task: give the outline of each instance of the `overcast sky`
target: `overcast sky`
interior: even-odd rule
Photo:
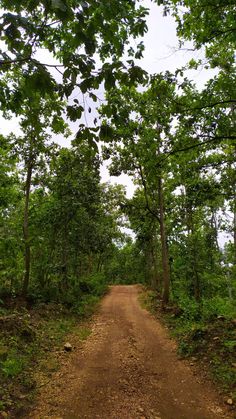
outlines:
[[[145,50],[143,59],[140,61],[140,65],[149,73],[158,73],[168,71],[173,72],[177,69],[187,64],[188,61],[192,58],[196,59],[203,55],[202,52],[196,51],[187,51],[187,49],[192,49],[192,45],[189,42],[186,46],[186,50],[179,50],[178,45],[178,39],[176,33],[176,25],[174,20],[171,16],[163,17],[163,8],[158,6],[149,0],[144,0],[142,4],[150,9],[150,13],[147,19],[148,31],[143,40],[145,45]],[[134,189],[134,185],[127,175],[121,175],[118,179],[114,177],[109,177],[109,173],[104,166],[101,171],[103,181],[110,180],[113,184],[118,182],[126,185],[128,198],[132,196]],[[187,76],[196,83],[200,90],[209,78],[215,72],[207,70],[201,69],[196,71],[192,70],[187,72]]]
[[[148,31],[143,40],[145,45],[144,57],[139,63],[148,73],[155,73],[164,72],[168,70],[172,72],[183,66],[193,57],[198,58],[200,53],[191,51],[178,51],[178,40],[176,34],[176,26],[174,20],[171,16],[163,17],[163,8],[156,5],[149,0],[144,0],[142,4],[150,9],[150,13],[147,19]],[[105,166],[101,170],[102,180],[125,184],[127,188],[127,193],[128,197],[132,196],[134,188],[132,181],[126,175],[122,175],[118,178],[110,177],[108,171]],[[5,135],[11,132],[19,135],[20,131],[16,119],[6,121],[0,117],[0,132]],[[202,70],[188,72],[188,77],[193,80],[201,89],[209,76],[210,72]],[[47,51],[40,51],[37,57],[43,62],[51,63],[52,59]],[[66,140],[61,136],[54,139],[63,146],[68,146],[71,140]],[[71,128],[73,134],[72,139],[78,129],[78,123],[72,123]],[[94,117],[93,111],[92,114],[87,116],[92,121]]]
[[[174,20],[171,16],[163,17],[163,8],[158,6],[149,0],[144,0],[142,4],[150,9],[150,13],[147,19],[148,31],[143,40],[145,45],[144,57],[139,63],[149,74],[164,72],[168,70],[172,72],[183,66],[192,58],[198,59],[203,54],[197,51],[178,50],[178,39],[176,35],[176,25]],[[126,175],[121,175],[119,178],[110,176],[105,164],[101,169],[101,177],[103,182],[120,183],[126,186],[127,193],[127,197],[132,197],[134,190],[134,186],[132,180]],[[201,69],[196,71],[188,71],[187,75],[189,79],[193,80],[200,90],[207,80],[214,75],[214,71]],[[16,135],[21,133],[16,119],[7,121],[0,117],[0,133],[6,135],[13,131]],[[77,132],[80,121],[76,123],[70,124],[73,133],[71,138],[66,140],[60,135],[53,139],[63,146],[69,146],[71,141]],[[42,50],[37,54],[37,58],[43,62],[50,63],[55,62],[47,51]],[[221,247],[228,240],[228,236],[224,234],[220,234],[220,241]],[[94,111],[87,116],[89,124],[94,118]],[[192,45],[188,43],[187,48],[191,49]],[[100,88],[101,98],[104,92]],[[81,122],[86,122],[83,117]],[[94,103],[92,107],[94,110]]]

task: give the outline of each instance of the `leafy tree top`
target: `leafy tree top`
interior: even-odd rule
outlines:
[[[176,19],[177,25],[177,33],[180,39],[180,44],[185,40],[194,42],[195,49],[199,49],[205,45],[206,58],[209,60],[212,67],[219,67],[225,69],[230,69],[234,62],[235,45],[236,41],[235,6],[235,0],[154,0],[160,5],[164,5],[164,14],[172,13]]]
[[[83,93],[98,87],[104,80],[107,88],[114,85],[115,81],[121,79],[127,68],[118,60],[123,54],[128,43],[130,37],[142,36],[147,29],[145,21],[147,9],[139,5],[137,0],[110,0],[105,2],[96,0],[83,1],[73,0],[16,1],[2,0],[1,5],[3,13],[0,18],[0,29],[2,45],[0,52],[0,73],[10,75],[14,81],[16,71],[20,71],[27,80],[29,89],[40,92],[41,96],[57,90],[68,98],[76,86]],[[1,91],[0,99],[3,109],[7,107],[8,101],[11,91],[11,87],[4,79],[1,83]],[[39,57],[38,52],[47,50],[57,62],[49,64]],[[142,54],[143,46],[141,42],[136,51],[129,49],[129,55],[139,58]],[[98,55],[102,65],[98,70],[95,59]],[[57,81],[56,73],[60,73],[59,78],[63,83]],[[54,73],[50,72],[51,66],[55,69]],[[18,89],[20,94],[22,90],[20,85]]]

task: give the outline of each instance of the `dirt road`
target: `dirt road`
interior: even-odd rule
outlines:
[[[99,313],[96,317],[93,326],[93,332],[88,339],[82,349],[78,349],[73,355],[63,374],[59,374],[52,385],[44,390],[40,398],[45,400],[30,417],[39,419],[52,418],[72,419],[74,418],[103,419],[203,419],[224,418],[229,417],[218,404],[216,395],[209,385],[202,383],[200,378],[196,377],[188,363],[178,359],[174,342],[169,338],[165,329],[147,311],[142,309],[138,301],[139,286],[114,286],[104,299]]]

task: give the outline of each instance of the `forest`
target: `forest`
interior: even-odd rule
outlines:
[[[228,389],[235,380],[235,363],[233,359],[235,349],[236,287],[236,128],[235,118],[236,100],[235,55],[236,33],[234,0],[153,0],[165,19],[171,15],[175,20],[180,49],[186,45],[201,53],[198,59],[191,59],[185,67],[179,68],[173,73],[168,70],[158,74],[149,74],[141,67],[144,48],[143,37],[148,30],[146,20],[150,10],[137,0],[86,1],[76,0],[1,0],[0,89],[1,121],[18,121],[19,131],[4,135],[0,130],[0,279],[0,329],[2,336],[0,347],[0,381],[8,384],[1,392],[0,410],[9,411],[13,403],[6,389],[14,385],[21,390],[34,385],[19,377],[28,364],[35,362],[37,350],[33,341],[34,325],[26,316],[52,310],[65,333],[78,316],[86,316],[111,284],[143,284],[148,291],[148,304],[161,311],[181,339],[180,350],[186,355],[194,353],[197,339],[200,349],[208,324],[215,325],[219,339],[215,364],[218,377]],[[134,195],[128,199],[123,185],[102,182],[100,171],[105,163],[111,176],[129,175],[135,186]],[[209,77],[201,90],[188,76],[189,70],[201,71],[209,71]],[[57,138],[73,138],[69,147],[59,145]],[[24,324],[24,333],[20,335],[19,315]],[[24,338],[28,339],[30,351],[24,350]],[[13,339],[6,331],[5,326],[13,330]],[[235,390],[231,394],[232,400],[236,400]],[[224,368],[220,362],[222,356],[225,360]],[[102,89],[104,100],[98,98]]]

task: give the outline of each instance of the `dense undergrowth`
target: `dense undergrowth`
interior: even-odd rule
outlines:
[[[161,300],[156,292],[148,290],[141,297],[142,302],[148,310],[162,319],[171,331],[171,335],[178,341],[178,350],[180,357],[189,358],[194,362],[196,361],[204,368],[200,369],[212,378],[222,391],[226,401],[229,397],[235,405],[236,401],[236,307],[222,299],[224,298],[217,297],[217,301],[203,300],[200,304],[194,301],[186,298],[179,302],[178,306],[173,303],[163,308]]]
[[[0,411],[3,417],[25,417],[28,408],[32,405],[39,388],[49,380],[52,373],[57,370],[63,358],[69,354],[64,352],[64,344],[70,335],[77,336],[76,341],[82,341],[91,333],[86,321],[93,313],[101,296],[105,294],[107,287],[104,281],[98,281],[94,276],[88,280],[77,284],[73,292],[62,295],[54,293],[54,300],[42,295],[29,294],[29,299],[10,296],[1,299],[0,312]]]

